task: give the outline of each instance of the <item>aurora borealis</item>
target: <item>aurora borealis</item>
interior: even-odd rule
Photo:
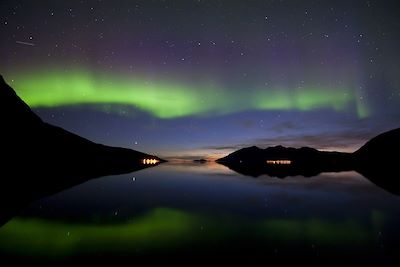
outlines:
[[[316,88],[309,88],[293,92],[283,89],[270,89],[266,92],[256,91],[252,94],[229,94],[226,89],[214,88],[212,86],[194,87],[165,82],[148,82],[144,80],[139,80],[123,78],[100,78],[94,79],[86,72],[68,73],[54,72],[50,70],[43,73],[33,74],[25,74],[15,79],[14,86],[23,100],[33,108],[48,107],[55,107],[84,104],[113,104],[132,105],[137,108],[146,111],[159,118],[173,118],[194,115],[211,115],[238,112],[244,110],[296,110],[305,111],[320,108],[331,108],[338,111],[348,108],[355,97],[343,89],[331,89],[323,90]],[[359,112],[360,117],[368,115]]]
[[[33,108],[44,120],[65,128],[97,142],[133,148],[166,157],[216,157],[243,146],[252,145],[266,146],[271,145],[311,146],[328,150],[353,151],[374,135],[399,126],[400,107],[399,26],[398,18],[399,6],[395,1],[250,1],[118,1],[48,1],[1,1],[0,6],[0,72],[21,98]]]

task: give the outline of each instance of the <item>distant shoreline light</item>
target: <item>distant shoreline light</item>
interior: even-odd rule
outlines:
[[[159,162],[159,160],[155,159],[144,159],[143,158],[142,163],[146,165],[150,165],[155,164]]]
[[[267,160],[267,162],[266,160],[267,164],[272,165],[288,165],[292,164],[292,161],[290,160]]]

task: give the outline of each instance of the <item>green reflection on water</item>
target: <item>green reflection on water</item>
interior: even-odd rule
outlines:
[[[29,218],[14,218],[0,229],[0,251],[19,254],[42,256],[68,256],[78,253],[140,251],[150,252],[159,250],[166,251],[189,246],[214,246],[238,244],[242,241],[253,241],[265,244],[274,243],[297,243],[297,242],[336,246],[360,244],[370,244],[373,240],[372,230],[367,226],[355,220],[335,221],[329,221],[317,219],[277,219],[247,220],[239,217],[225,216],[213,217],[206,215],[165,208],[158,208],[129,222],[108,224],[80,224]]]
[[[53,255],[68,254],[75,251],[106,250],[152,247],[162,247],[166,244],[170,246],[183,243],[192,237],[199,218],[195,215],[169,209],[156,209],[146,215],[136,219],[132,222],[113,224],[100,225],[96,224],[74,224],[60,222],[56,222],[40,219],[29,219],[15,218],[5,225],[0,231],[0,249],[9,251],[33,254],[40,254]]]
[[[303,240],[327,245],[330,244],[339,244],[343,243],[346,244],[363,243],[368,242],[371,238],[369,231],[354,220],[349,220],[337,222],[322,221],[317,219],[301,220],[287,220],[278,219],[274,220],[269,220],[263,223],[265,236],[271,240],[280,241],[299,241]]]

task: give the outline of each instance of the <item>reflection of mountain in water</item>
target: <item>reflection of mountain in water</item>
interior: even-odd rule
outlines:
[[[132,172],[147,167],[156,165],[164,160],[157,157],[129,149],[101,145],[97,144],[63,129],[43,122],[16,94],[11,87],[7,85],[0,75],[0,114],[2,134],[1,145],[2,172],[3,172],[0,189],[0,225],[21,207],[33,200],[43,196],[52,194],[95,177],[107,175]],[[148,165],[146,159],[152,163]]]
[[[255,146],[241,149],[232,153],[227,156],[217,160],[217,162],[226,166],[234,171],[247,176],[257,177],[264,174],[270,176],[282,178],[289,176],[301,175],[307,177],[315,176],[323,172],[338,172],[343,171],[356,170],[372,182],[390,192],[400,195],[400,182],[396,177],[396,158],[390,155],[396,155],[400,150],[400,128],[379,135],[369,141],[362,147],[354,153],[326,152],[316,150],[316,149],[305,147],[297,149],[279,146],[262,149]]]
[[[400,128],[398,128],[393,130],[383,133],[371,139],[363,146],[360,149],[353,153],[355,160],[355,170],[360,173],[372,182],[388,191],[398,195],[400,195],[400,191],[399,166],[400,138]]]
[[[97,170],[93,170],[92,175],[89,169],[85,169],[80,175],[77,170],[74,175],[69,176],[63,174],[62,170],[59,172],[48,171],[44,170],[41,172],[34,171],[32,172],[15,170],[13,173],[3,177],[0,188],[0,227],[33,201],[52,195],[88,181],[92,179],[110,174],[109,172],[102,174]],[[145,168],[145,166],[133,165],[128,172],[133,172]],[[113,174],[117,174],[121,172],[117,167]],[[112,171],[110,167],[109,171]]]
[[[351,170],[351,154],[335,152],[322,152],[312,148],[305,147],[297,149],[279,146],[262,149],[254,146],[252,147],[244,148],[232,153],[225,157],[217,160],[217,162],[225,165],[237,172],[247,175],[255,177],[265,174],[282,178],[295,175],[314,176],[322,172],[331,171]]]

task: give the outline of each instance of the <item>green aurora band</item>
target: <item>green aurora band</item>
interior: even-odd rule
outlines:
[[[194,213],[168,208],[156,208],[145,214],[132,219],[131,221],[100,224],[92,223],[71,223],[31,218],[15,218],[0,228],[0,251],[34,256],[59,257],[66,257],[79,253],[94,253],[112,251],[128,252],[138,249],[142,251],[156,251],[169,249],[173,250],[198,245],[207,247],[211,245],[215,246],[226,245],[250,239],[267,244],[284,244],[289,241],[295,242],[314,243],[328,246],[369,245],[374,243],[376,231],[381,229],[382,225],[378,225],[378,229],[374,219],[375,215],[371,214],[372,223],[368,226],[352,219],[335,221],[323,220],[316,218],[303,219],[271,218],[252,221],[229,215],[222,215],[217,218],[198,213]]]
[[[367,106],[359,101],[356,92],[350,88],[343,88],[308,86],[301,89],[288,90],[291,88],[257,88],[245,92],[234,90],[230,91],[226,88],[214,84],[190,85],[166,80],[162,81],[157,80],[149,81],[145,79],[108,74],[93,73],[83,69],[77,69],[68,72],[56,70],[49,71],[31,71],[8,75],[10,85],[16,90],[18,95],[32,108],[48,108],[88,104],[99,105],[121,105],[130,106],[149,113],[159,118],[168,119],[195,115],[200,116],[229,114],[247,110],[290,110],[309,111],[317,109],[332,109],[336,111],[344,111],[353,110],[360,117],[366,117],[370,114]]]

